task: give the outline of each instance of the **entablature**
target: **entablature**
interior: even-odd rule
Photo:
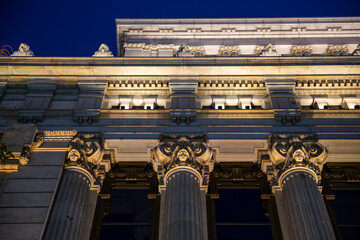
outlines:
[[[89,76],[7,76],[2,77],[2,99],[0,107],[4,117],[8,119],[15,118],[22,122],[32,122],[43,121],[44,118],[71,117],[80,123],[86,122],[90,124],[100,118],[104,119],[108,118],[171,119],[179,123],[184,122],[189,123],[198,118],[250,119],[255,118],[272,118],[284,122],[295,122],[303,118],[359,118],[360,92],[360,74],[330,74],[328,75],[155,75]]]

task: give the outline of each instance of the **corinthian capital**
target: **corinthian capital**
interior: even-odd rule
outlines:
[[[215,161],[215,151],[207,145],[205,136],[181,136],[169,135],[160,137],[160,143],[153,149],[151,151],[152,162],[154,170],[157,172],[159,181],[160,188],[165,187],[166,178],[173,170],[180,169],[186,169],[197,173],[201,181],[201,187],[205,189],[208,183],[209,177],[209,173],[213,170]]]
[[[286,172],[298,170],[300,169],[308,171],[315,177],[317,181],[320,180],[320,175],[322,168],[323,164],[327,161],[327,149],[321,145],[318,141],[317,137],[313,135],[271,135],[269,139],[269,153],[270,159],[273,165],[273,174],[274,180],[281,179]]]
[[[104,153],[102,136],[94,135],[76,135],[71,141],[69,146],[68,151],[67,157],[65,163],[65,168],[80,171],[87,175],[91,181],[93,186],[99,186],[102,184],[105,174],[105,168],[99,163],[102,161]]]

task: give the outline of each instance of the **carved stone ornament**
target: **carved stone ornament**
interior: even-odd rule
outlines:
[[[219,53],[220,55],[225,57],[228,56],[239,56],[240,54],[240,50],[239,46],[220,46]]]
[[[275,47],[275,46],[270,43],[271,44],[269,44],[265,46],[257,46],[255,50],[256,57],[257,56],[281,56],[277,51]]]
[[[271,135],[269,139],[269,153],[270,159],[273,165],[273,182],[280,178],[283,173],[291,169],[300,168],[309,170],[317,176],[318,180],[320,180],[320,176],[323,164],[327,161],[327,149],[321,145],[318,141],[316,136],[312,135]]]
[[[355,56],[360,56],[360,44],[358,44],[356,48],[353,52],[352,55]]]
[[[30,48],[27,44],[23,43],[21,43],[19,47],[18,51],[14,51],[12,55],[10,56],[34,56],[34,54],[30,49]]]
[[[151,50],[168,49],[174,49],[174,44],[154,44],[156,45],[151,44],[139,43],[124,43],[123,46],[125,48],[141,48],[143,50]]]
[[[294,56],[310,56],[312,52],[312,47],[307,45],[296,45],[291,47],[291,55]]]
[[[189,168],[198,172],[202,178],[201,186],[207,186],[209,178],[209,173],[213,171],[215,160],[215,151],[207,145],[205,136],[181,136],[167,135],[160,137],[160,143],[155,148],[151,150],[151,157],[154,171],[157,172],[160,186],[164,186],[168,172],[176,168]]]
[[[188,48],[190,52],[192,52],[194,56],[203,56],[205,55],[205,51],[204,46],[189,46],[189,48]]]
[[[41,146],[44,141],[44,136],[43,132],[37,132],[35,135],[35,136],[32,143],[31,144],[26,144],[24,145],[20,155],[19,157],[19,161],[20,165],[27,165],[30,159],[31,154],[33,150]]]
[[[100,164],[103,158],[104,153],[102,136],[94,135],[77,135],[71,140],[65,164],[65,168],[80,169],[84,170],[90,174],[94,180],[94,183],[100,185],[104,178],[105,174],[105,170]]]
[[[189,46],[186,45],[188,44],[181,44],[175,55],[175,56],[180,57],[190,57],[194,56],[194,53],[191,51],[190,50]]]
[[[349,50],[348,49],[347,45],[331,45],[333,46],[329,46],[327,50],[327,54],[331,56],[337,56],[342,55],[340,56],[348,55]]]
[[[105,44],[101,44],[98,50],[94,53],[93,57],[113,57],[113,53],[110,51],[109,47]]]

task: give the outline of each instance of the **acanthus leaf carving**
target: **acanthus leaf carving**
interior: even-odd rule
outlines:
[[[71,141],[69,145],[67,157],[66,156],[65,168],[81,168],[89,173],[93,177],[94,181],[92,184],[101,185],[104,179],[105,175],[105,168],[99,163],[102,161],[104,153],[102,136],[98,135],[76,135]]]
[[[321,178],[321,172],[323,164],[327,161],[327,149],[318,142],[317,136],[313,135],[271,135],[269,139],[269,154],[273,167],[273,171],[272,173],[273,177],[272,181],[276,181],[281,178],[284,172],[299,167],[303,169],[307,169],[312,172],[316,175],[318,180],[322,179]]]
[[[203,136],[189,135],[185,136],[167,135],[165,136],[161,136],[161,142],[153,149],[151,151],[152,162],[154,171],[157,172],[160,186],[164,186],[167,172],[171,171],[172,169],[184,167],[193,169],[201,175],[202,179],[201,186],[207,186],[209,179],[209,173],[213,171],[215,160],[215,150],[208,146],[206,142],[206,138]]]

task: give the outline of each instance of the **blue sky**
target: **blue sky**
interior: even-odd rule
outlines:
[[[101,43],[106,43],[115,54],[116,50],[115,18],[233,18],[266,17],[315,17],[360,16],[360,0],[305,0],[301,1],[287,0],[280,0],[268,1],[262,0],[254,1],[248,0],[244,1],[214,0],[153,1],[133,0],[124,1],[120,0],[84,0],[80,1],[62,0],[1,0],[0,29],[0,47],[6,44],[10,45],[16,50],[21,42],[27,43],[36,56],[91,56],[97,49]]]

